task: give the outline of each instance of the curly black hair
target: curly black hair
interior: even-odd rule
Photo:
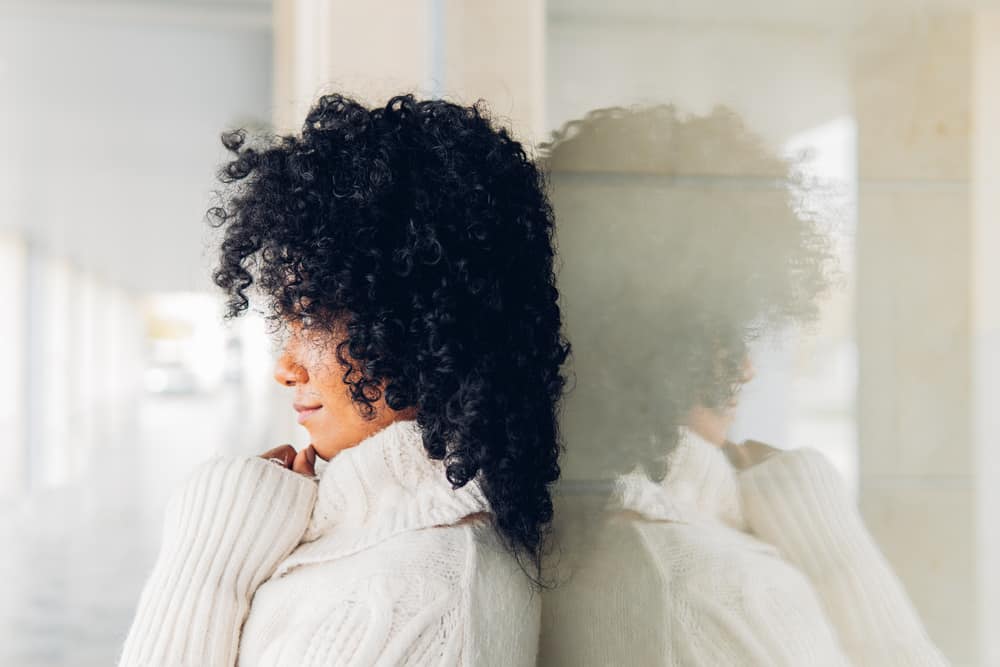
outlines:
[[[563,335],[554,270],[554,222],[544,175],[505,127],[496,127],[482,99],[468,107],[440,99],[419,100],[407,92],[371,109],[343,93],[323,95],[308,112],[300,135],[264,136],[258,145],[243,129],[224,132],[221,140],[234,157],[219,170],[223,201],[209,209],[210,225],[223,230],[220,259],[212,280],[227,293],[226,320],[249,309],[251,288],[261,292],[268,306],[264,315],[275,328],[286,331],[291,321],[318,332],[345,331],[335,348],[353,399],[365,418],[373,417],[383,382],[385,403],[395,411],[415,406],[428,457],[445,461],[447,478],[456,489],[476,478],[491,506],[497,533],[535,583],[543,586],[540,562],[553,511],[549,486],[559,478],[561,443],[557,415],[566,380],[560,371],[571,350]]]

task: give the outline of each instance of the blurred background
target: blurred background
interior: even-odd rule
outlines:
[[[904,583],[932,637],[956,665],[1000,665],[1000,510],[1000,409],[1000,300],[995,293],[1000,244],[1000,2],[776,0],[510,0],[500,3],[435,0],[349,2],[338,0],[0,0],[0,302],[8,303],[0,336],[0,545],[0,665],[109,665],[123,642],[145,577],[156,557],[165,500],[193,464],[216,453],[258,454],[283,442],[305,447],[307,434],[295,424],[290,395],[271,379],[274,351],[261,320],[251,314],[226,325],[210,279],[214,242],[203,213],[213,202],[214,172],[225,156],[218,135],[230,127],[293,132],[319,93],[339,89],[377,104],[403,90],[470,103],[481,97],[529,148],[588,110],[615,105],[668,103],[700,115],[726,104],[777,154],[800,156],[808,173],[826,184],[836,216],[830,230],[843,275],[810,329],[784,331],[759,342],[753,354],[758,375],[743,393],[733,433],[786,447],[813,446],[825,452],[845,476],[873,534]],[[585,486],[601,475],[569,459],[566,480]],[[727,172],[729,193],[760,185]],[[687,176],[677,187],[696,187],[719,174]],[[565,433],[584,432],[571,408]],[[630,260],[610,254],[607,272]],[[753,225],[755,210],[737,210]]]

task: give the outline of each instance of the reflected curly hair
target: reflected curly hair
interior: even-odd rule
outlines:
[[[582,323],[575,338],[580,358],[596,359],[609,347],[616,350],[615,369],[580,383],[579,403],[590,419],[622,420],[620,404],[606,397],[642,385],[652,409],[635,413],[656,437],[632,439],[609,453],[604,440],[590,444],[585,436],[574,441],[574,454],[585,452],[612,473],[628,472],[638,462],[659,479],[664,474],[663,454],[676,443],[677,428],[696,404],[720,409],[735,398],[743,384],[744,361],[753,342],[791,325],[808,326],[817,321],[820,301],[840,279],[832,232],[841,221],[835,189],[805,172],[806,155],[779,155],[731,109],[720,106],[705,115],[687,114],[668,104],[597,108],[553,131],[549,139],[539,144],[539,166],[548,173],[551,200],[576,214],[559,216],[565,262],[564,313],[573,332],[578,317]],[[608,269],[608,246],[629,261]],[[641,294],[629,291],[642,284]]]
[[[249,309],[251,289],[263,293],[268,322],[284,332],[292,321],[319,334],[338,332],[336,355],[361,416],[372,418],[384,384],[384,401],[395,411],[415,406],[428,457],[446,462],[446,476],[455,489],[477,479],[492,508],[495,530],[534,582],[543,586],[540,561],[553,510],[549,487],[559,476],[560,438],[557,415],[566,380],[560,371],[571,350],[563,335],[554,270],[554,222],[544,175],[504,127],[495,127],[481,99],[469,107],[442,100],[418,100],[411,94],[394,95],[384,106],[370,108],[343,94],[323,95],[308,112],[300,135],[266,136],[261,143],[248,140],[245,129],[223,132],[222,142],[234,157],[219,170],[219,180],[227,185],[220,204],[209,209],[209,224],[223,230],[220,257],[212,280],[227,293],[226,320]]]

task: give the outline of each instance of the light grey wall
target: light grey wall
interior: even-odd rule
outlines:
[[[0,227],[20,230],[45,251],[70,258],[83,267],[97,269],[104,279],[137,291],[209,288],[210,251],[206,250],[209,228],[204,219],[217,165],[225,156],[217,135],[229,125],[270,120],[272,70],[270,17],[255,3],[213,9],[174,7],[141,3],[126,13],[109,11],[100,2],[73,5],[17,3],[0,5],[0,184]]]

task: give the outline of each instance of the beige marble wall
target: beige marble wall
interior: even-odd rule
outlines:
[[[972,407],[972,468],[975,472],[975,500],[976,560],[978,603],[977,608],[982,664],[1000,664],[1000,639],[994,629],[1000,626],[1000,561],[1000,524],[996,512],[1000,505],[1000,449],[997,445],[997,435],[1000,431],[1000,413],[996,404],[1000,391],[1000,299],[997,294],[1000,282],[1000,132],[996,125],[1000,116],[1000,86],[997,79],[1000,68],[1000,12],[979,15],[973,27],[973,42],[976,56],[973,66],[972,172],[974,176],[972,197],[973,227],[971,247],[973,320],[972,376],[974,399]]]
[[[1000,250],[996,201],[995,157],[982,151],[983,144],[997,146],[997,96],[1000,26],[995,17],[967,14],[939,14],[920,22],[898,19],[870,23],[858,36],[853,79],[858,127],[859,187],[858,288],[860,499],[869,527],[902,578],[935,640],[957,665],[997,664],[997,641],[986,622],[995,615],[996,529],[987,518],[998,471],[991,451],[997,430],[991,404],[996,398],[997,359],[995,258]]]

